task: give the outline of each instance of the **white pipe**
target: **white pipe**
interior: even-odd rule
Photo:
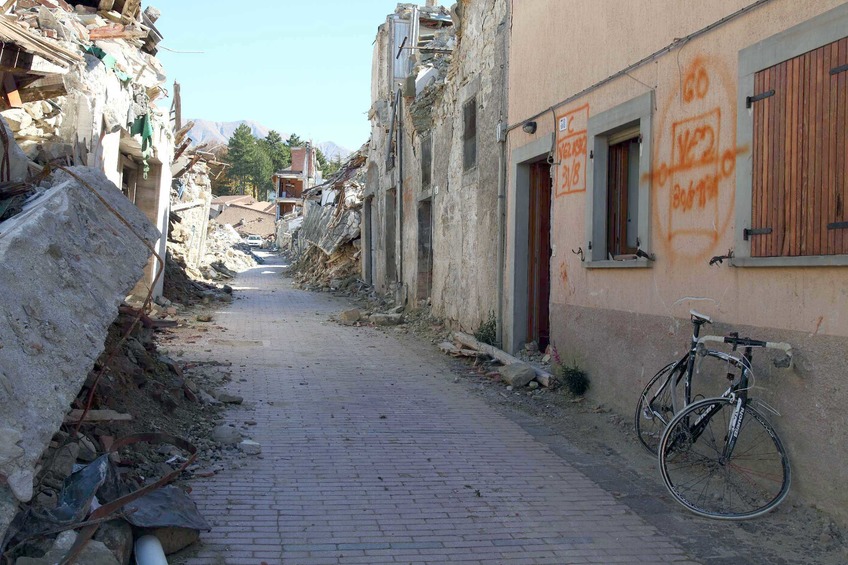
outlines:
[[[136,565],[168,565],[168,563],[161,543],[156,536],[146,535],[138,539],[135,544],[135,559]]]

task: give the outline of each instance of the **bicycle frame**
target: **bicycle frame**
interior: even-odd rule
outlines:
[[[736,406],[728,423],[727,437],[720,460],[722,463],[728,461],[732,455],[744,417],[745,412],[748,402],[749,376],[752,372],[752,347],[758,347],[782,350],[791,357],[792,353],[791,348],[788,344],[782,343],[764,342],[734,337],[705,336],[699,339],[699,344],[709,341],[719,341],[723,343],[733,343],[734,351],[739,344],[745,348],[741,357],[719,351],[705,350],[705,354],[719,358],[741,370],[739,381],[731,385],[721,396],[735,400]],[[692,441],[697,441],[712,417],[721,407],[714,405],[698,417],[692,425],[688,427]]]
[[[675,392],[679,386],[681,380],[685,378],[684,384],[683,405],[679,405],[678,395],[672,392],[671,396],[672,402],[672,409],[675,414],[691,403],[692,399],[692,381],[695,364],[695,359],[700,341],[700,330],[705,321],[695,317],[693,321],[693,332],[690,341],[690,349],[679,360],[666,366],[662,370],[670,367],[669,376],[663,384],[649,400],[648,406],[652,406],[654,402],[666,389],[670,384]],[[686,370],[681,370],[684,366]]]

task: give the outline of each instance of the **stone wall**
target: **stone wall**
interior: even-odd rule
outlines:
[[[381,291],[395,291],[397,300],[413,307],[430,301],[434,313],[460,328],[474,330],[492,312],[498,311],[498,188],[500,147],[495,130],[505,111],[505,58],[508,6],[505,0],[468,0],[459,3],[452,12],[454,24],[449,34],[442,30],[435,34],[434,47],[453,49],[451,56],[428,57],[423,50],[415,59],[411,77],[426,77],[426,86],[403,86],[399,107],[393,119],[394,92],[402,85],[388,81],[391,46],[389,23],[381,27],[375,45],[372,79],[372,133],[365,207],[370,225],[362,228],[367,235],[363,265],[371,266],[374,286]],[[466,169],[463,163],[463,106],[473,99],[476,107],[476,163]],[[422,173],[423,144],[430,143],[432,159],[431,182],[425,186]]]

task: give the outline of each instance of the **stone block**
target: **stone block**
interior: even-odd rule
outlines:
[[[362,315],[359,309],[352,309],[341,312],[338,316],[339,321],[346,323],[355,323],[361,319]]]
[[[392,326],[401,324],[403,321],[403,316],[400,314],[392,314],[374,313],[369,318],[372,323],[378,326]]]
[[[519,388],[527,386],[530,382],[534,380],[536,376],[534,369],[529,365],[525,363],[514,363],[500,368],[499,371],[504,381],[509,385],[515,388]]]
[[[4,352],[0,357],[0,414],[4,427],[18,431],[20,438],[16,443],[25,453],[0,463],[0,474],[8,479],[0,488],[0,536],[10,521],[15,499],[26,500],[32,496],[32,479],[34,466],[63,420],[65,413],[103,349],[107,330],[117,315],[118,306],[141,277],[149,256],[148,248],[101,202],[101,197],[132,226],[134,231],[151,243],[159,234],[143,214],[98,170],[76,167],[71,169],[90,186],[91,190],[61,170],[43,182],[41,194],[27,204],[23,212],[0,224],[0,288],[4,288],[4,298],[0,305],[0,337]]]

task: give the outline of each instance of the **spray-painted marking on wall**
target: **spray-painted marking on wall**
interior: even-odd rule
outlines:
[[[662,204],[656,208],[658,226],[667,241],[680,240],[669,255],[679,253],[696,256],[712,248],[726,230],[732,216],[737,155],[747,152],[748,148],[735,146],[735,81],[721,61],[696,57],[683,72],[679,85],[662,106],[655,144],[653,169],[642,178],[650,179],[657,202]]]
[[[557,116],[557,149],[556,160],[559,164],[556,182],[556,196],[586,191],[587,137],[587,132],[589,109],[588,104]]]

